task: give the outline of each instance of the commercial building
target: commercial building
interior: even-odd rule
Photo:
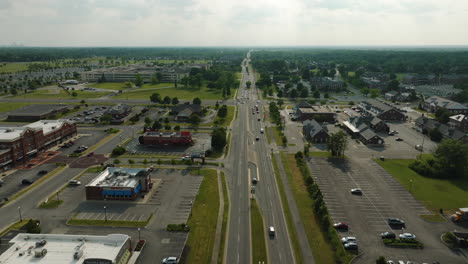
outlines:
[[[171,114],[175,115],[175,120],[180,121],[185,121],[189,120],[191,116],[196,115],[201,116],[203,112],[203,108],[201,105],[193,104],[180,104],[175,106],[171,107]]]
[[[406,117],[401,111],[386,103],[381,102],[374,99],[368,99],[370,100],[362,101],[359,106],[363,111],[365,114],[370,115],[376,116],[382,120],[388,121],[389,120],[398,120],[403,121],[407,118]]]
[[[145,145],[189,145],[193,143],[191,132],[163,132],[149,131],[139,137],[139,143]]]
[[[77,132],[75,123],[64,120],[42,120],[20,127],[0,127],[0,168],[17,164],[24,163],[38,153],[46,151],[50,147],[55,145],[72,136],[76,135]]]
[[[415,129],[420,132],[424,134],[428,134],[432,130],[437,129],[441,133],[444,138],[447,138],[461,141],[468,144],[468,134],[456,128],[451,127],[445,124],[440,123],[436,120],[428,118],[424,116],[422,116],[415,120]]]
[[[313,120],[305,120],[303,123],[303,133],[305,138],[310,141],[314,143],[326,143],[329,137],[326,127],[322,127],[316,120],[312,119]]]
[[[108,167],[89,183],[86,187],[86,200],[135,200],[140,192],[148,192],[152,187],[152,183],[149,169],[139,168],[124,168]]]
[[[106,236],[76,235],[48,234],[32,234],[20,233],[10,240],[11,247],[4,252],[0,257],[0,263],[5,264],[62,264],[66,263],[81,264],[106,264],[127,263],[131,253],[131,240],[128,235],[120,234],[110,234]]]
[[[125,104],[118,104],[112,106],[106,110],[105,114],[108,114],[112,116],[111,124],[120,124],[126,121],[130,118],[129,115],[130,114],[132,109],[129,105]]]
[[[382,129],[381,124],[378,119],[375,119],[375,117],[352,117],[347,121],[343,122],[343,128],[354,138],[358,139],[362,142],[367,145],[384,145],[384,140],[373,131],[372,132],[371,126],[372,122],[374,124],[374,128]]]
[[[12,111],[8,113],[7,121],[17,121],[21,122],[36,121],[46,119],[53,119],[56,114],[67,112],[69,108],[69,106],[61,104],[36,104],[34,105],[29,105]]]
[[[425,111],[430,112],[436,112],[439,108],[443,108],[449,111],[450,113],[455,114],[468,114],[468,107],[462,104],[442,97],[436,96],[431,96],[423,102],[422,106]]]
[[[314,119],[318,122],[325,122],[334,123],[336,120],[336,113],[325,106],[320,106],[312,105],[306,102],[298,102],[293,109],[293,120],[303,121],[306,120],[310,120]]]
[[[459,115],[450,116],[450,118],[448,124],[450,127],[458,129],[466,133],[467,131],[468,133],[468,115],[459,114]]]
[[[312,85],[315,85],[319,90],[324,91],[340,91],[344,89],[345,88],[345,84],[343,81],[331,78],[332,77],[312,77],[310,81]]]

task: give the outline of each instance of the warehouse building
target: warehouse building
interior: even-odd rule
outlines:
[[[4,168],[12,165],[25,163],[29,159],[37,154],[45,151],[49,148],[60,143],[64,140],[77,134],[76,124],[65,120],[42,120],[20,127],[0,127],[0,168]]]
[[[189,145],[193,143],[191,132],[184,131],[180,132],[160,132],[150,131],[139,137],[139,143],[145,145]]]
[[[35,121],[47,119],[53,119],[56,114],[67,112],[69,109],[67,105],[59,104],[37,104],[35,105],[29,105],[12,111],[8,113],[7,121],[13,121],[24,122]]]
[[[149,170],[144,168],[124,168],[108,167],[86,186],[86,200],[135,200],[140,192],[148,192],[152,187],[152,183]]]
[[[65,263],[84,264],[103,264],[126,263],[130,257],[131,253],[131,239],[128,235],[120,234],[111,234],[104,236],[78,235],[48,234],[32,234],[20,233],[8,242],[13,245],[0,256],[0,263],[5,264],[61,264]]]

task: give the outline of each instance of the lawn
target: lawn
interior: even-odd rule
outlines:
[[[142,85],[139,89],[143,89],[156,88],[175,88],[174,83],[160,83],[156,84],[146,84]]]
[[[411,194],[430,210],[437,213],[440,208],[447,212],[455,211],[455,209],[468,206],[468,179],[444,179],[430,178],[422,176],[407,167],[414,160],[408,160],[398,159],[392,160],[386,159],[385,161],[377,160],[375,161],[381,166],[397,180],[408,190],[411,188]]]
[[[25,62],[14,62],[12,63],[1,63],[0,66],[0,73],[13,73],[27,70],[28,68],[29,63]]]
[[[15,98],[25,98],[48,99],[79,99],[94,98],[98,98],[109,94],[111,92],[101,92],[79,91],[71,91],[69,95],[63,90],[58,90],[54,88],[50,88],[52,89],[45,89],[37,90],[33,92],[29,93],[18,94]],[[74,97],[71,94],[72,92],[76,92],[78,96]]]
[[[223,218],[222,222],[221,237],[219,251],[217,263],[222,264],[223,262],[225,246],[227,230],[227,225],[229,213],[229,203],[227,186],[225,177],[224,172],[221,172],[221,177],[223,193],[223,199],[224,203],[223,212]]]
[[[85,85],[88,87],[103,89],[116,90],[130,89],[122,82],[105,82],[103,83],[96,83]]]
[[[221,118],[217,116],[216,117],[213,122],[213,123],[217,122],[218,126],[228,126],[232,121],[233,120],[236,109],[235,106],[227,106],[227,114],[225,118]]]
[[[335,263],[333,249],[326,239],[320,228],[320,224],[316,219],[312,207],[312,201],[308,193],[301,174],[298,167],[296,166],[296,162],[293,154],[285,154],[281,153],[281,159],[286,172],[290,188],[291,188],[302,222],[303,222],[307,237],[311,246],[312,251],[316,263],[330,264]]]
[[[252,250],[252,263],[268,263],[265,240],[265,229],[262,216],[255,199],[251,199],[250,213],[251,219],[251,238],[252,247],[251,252]]]
[[[214,242],[217,223],[217,219],[219,208],[219,195],[217,179],[217,173],[215,170],[203,169],[199,173],[204,176],[198,194],[193,205],[191,214],[187,224],[191,229],[189,234],[181,263],[210,263],[211,259]]]
[[[268,127],[269,133],[271,135],[273,135],[274,140],[278,147],[279,146],[283,146],[283,144],[278,127],[274,126],[272,127]]]
[[[217,100],[222,100],[222,91],[215,89],[209,89],[204,86],[199,90],[198,88],[193,88],[180,86],[176,88],[156,88],[153,90],[142,90],[138,89],[120,94],[112,98],[121,99],[148,99],[154,93],[159,93],[163,99],[166,96],[172,97],[170,98],[176,97],[180,100],[191,100],[196,97],[198,97],[202,100],[206,99]],[[235,92],[235,89],[231,89],[231,99]]]
[[[5,112],[14,110],[22,107],[28,105],[32,104],[31,103],[27,103],[9,102],[4,103],[6,102],[0,104],[0,112]]]

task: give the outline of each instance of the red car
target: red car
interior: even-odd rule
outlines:
[[[339,223],[334,223],[333,226],[335,229],[340,230],[347,231],[348,229],[348,224],[347,224],[343,222],[337,222]]]

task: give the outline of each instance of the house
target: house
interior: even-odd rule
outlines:
[[[379,136],[373,132],[370,128],[367,128],[365,129],[359,133],[358,137],[360,140],[362,142],[367,145],[382,145],[384,144],[384,140]]]
[[[424,134],[426,134],[430,131],[434,129],[438,129],[440,131],[444,138],[447,138],[462,141],[460,142],[468,143],[468,134],[460,130],[441,123],[433,119],[428,118],[424,116],[422,116],[415,120],[415,129],[420,132]]]
[[[312,119],[313,120],[305,120],[303,123],[303,134],[306,139],[312,142],[317,143],[323,143],[327,142],[329,135],[326,128],[322,127],[316,120]]]
[[[405,121],[406,117],[401,111],[386,103],[381,102],[374,99],[370,99],[366,101],[362,101],[359,106],[367,115],[373,115],[385,121],[394,120]]]
[[[131,107],[129,105],[125,104],[117,104],[107,109],[106,114],[110,114],[114,120],[118,120],[128,116],[131,111]]]
[[[191,116],[196,115],[201,116],[203,112],[203,108],[201,105],[195,104],[178,104],[180,105],[173,106],[171,109],[171,114],[176,116],[174,120],[180,121],[184,121],[188,120]]]
[[[444,108],[450,112],[450,113],[457,114],[468,114],[468,107],[462,104],[442,97],[436,96],[431,96],[423,102],[422,106],[425,111],[430,112],[435,112],[440,108]]]
[[[468,115],[458,114],[460,115],[455,115],[450,117],[448,125],[453,128],[456,128],[464,132],[468,132]]]
[[[397,93],[395,92],[388,92],[384,94],[385,98],[385,99],[391,101],[396,99]]]
[[[376,132],[384,132],[388,133],[390,130],[389,126],[382,120],[380,118],[373,116],[369,122],[370,129],[371,128]]]
[[[293,109],[293,115],[292,119],[295,120],[301,121],[314,119],[319,122],[325,122],[334,123],[336,120],[336,113],[325,106],[320,106],[314,105],[314,106],[306,102],[298,102]]]

